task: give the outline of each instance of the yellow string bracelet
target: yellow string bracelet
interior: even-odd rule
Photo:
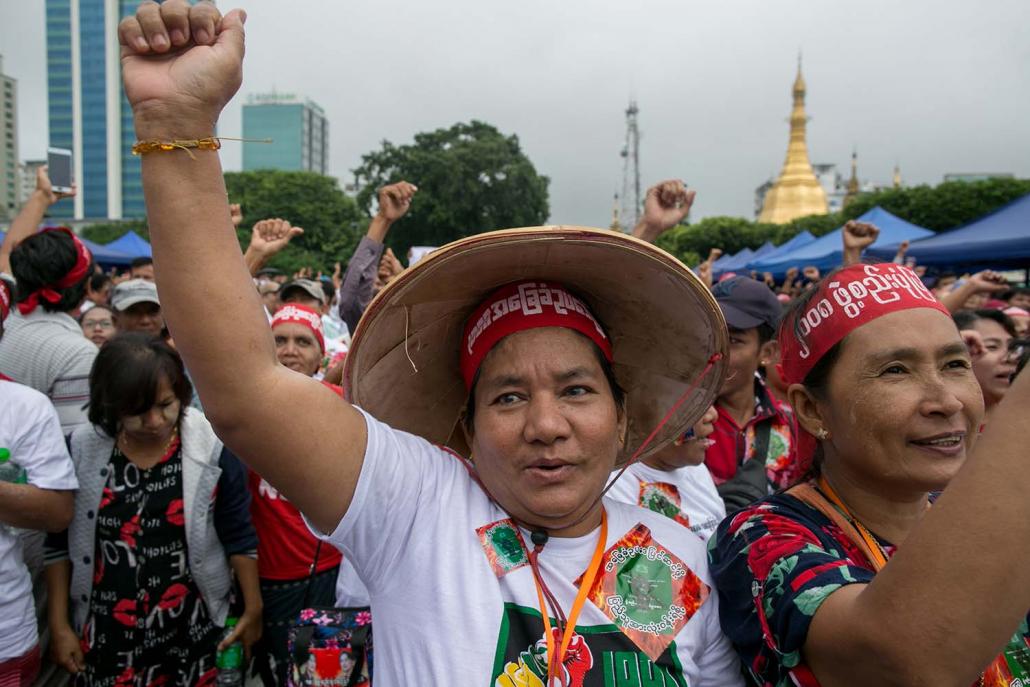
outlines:
[[[176,150],[184,150],[191,158],[195,160],[192,149],[203,150],[220,150],[222,140],[230,140],[263,143],[272,143],[272,139],[242,139],[222,137],[208,137],[200,139],[150,140],[138,141],[131,148],[132,154],[138,156],[153,152],[166,152]]]

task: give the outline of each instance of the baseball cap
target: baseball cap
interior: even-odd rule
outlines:
[[[279,292],[281,300],[286,301],[289,297],[290,292],[300,290],[312,298],[314,298],[324,305],[327,301],[325,292],[321,284],[315,280],[307,279],[299,279],[285,283],[280,289]]]
[[[157,289],[155,283],[144,279],[131,279],[118,284],[114,287],[111,297],[111,305],[117,311],[123,311],[136,304],[144,302],[150,302],[160,306]]]
[[[765,284],[744,276],[736,276],[714,285],[712,291],[729,327],[740,330],[752,329],[764,324],[776,329],[782,312],[782,306],[777,297]]]

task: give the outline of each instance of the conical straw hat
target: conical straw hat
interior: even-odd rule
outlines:
[[[715,400],[724,375],[728,350],[728,333],[721,311],[707,288],[686,266],[663,250],[625,234],[582,227],[555,226],[503,230],[468,237],[437,249],[398,276],[372,300],[356,329],[345,364],[344,383],[348,399],[389,425],[469,455],[459,421],[468,396],[459,371],[459,353],[464,322],[485,297],[503,284],[530,279],[560,283],[584,300],[606,329],[612,342],[616,378],[627,394],[628,438],[616,463],[623,464],[693,384],[697,386],[648,447],[643,457],[658,451],[692,426]],[[699,377],[716,354],[722,354],[703,378]]]

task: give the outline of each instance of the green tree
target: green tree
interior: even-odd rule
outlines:
[[[354,172],[359,206],[370,212],[380,186],[404,180],[414,183],[419,189],[406,216],[391,229],[387,242],[401,258],[412,245],[439,246],[459,238],[494,229],[544,224],[549,216],[548,195],[549,178],[539,174],[521,148],[516,135],[505,136],[490,124],[472,121],[453,125],[449,128],[416,134],[412,144],[396,145],[384,140],[380,149],[362,156],[362,163]]]
[[[91,224],[83,228],[81,234],[88,240],[101,244],[107,244],[121,237],[129,231],[134,231],[149,242],[149,230],[145,219],[130,220]]]
[[[341,191],[335,179],[315,173],[273,170],[225,173],[225,179],[230,201],[241,205],[244,219],[237,232],[244,250],[249,242],[252,225],[260,219],[279,217],[303,228],[305,232],[271,260],[269,265],[291,273],[304,266],[331,273],[333,263],[349,259],[366,228],[368,220],[353,200]]]

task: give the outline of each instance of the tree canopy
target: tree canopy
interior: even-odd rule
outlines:
[[[415,184],[419,189],[406,216],[393,226],[387,240],[398,256],[404,256],[411,245],[439,246],[462,237],[495,229],[544,224],[549,216],[548,193],[549,178],[539,174],[521,149],[517,135],[506,136],[489,124],[475,120],[415,135],[413,144],[396,145],[384,140],[380,149],[362,156],[362,163],[354,172],[358,189],[357,200],[359,206],[371,213],[379,187],[402,180]]]
[[[269,266],[290,272],[306,267],[331,272],[333,263],[349,259],[367,226],[367,219],[353,199],[345,195],[334,178],[311,172],[269,170],[225,173],[230,202],[242,205],[243,221],[237,231],[244,250],[249,242],[252,227],[258,220],[278,217],[304,229],[304,233],[296,238],[280,253],[270,260]]]

